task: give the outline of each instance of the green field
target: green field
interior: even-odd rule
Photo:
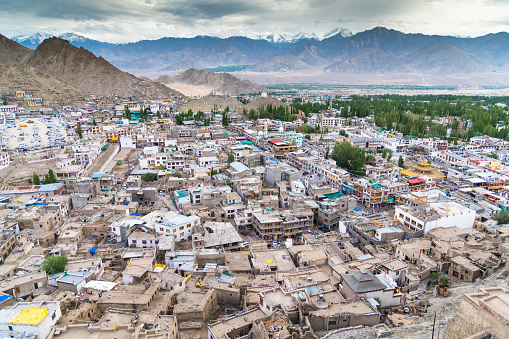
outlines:
[[[335,90],[350,89],[354,88],[359,89],[383,89],[406,90],[454,90],[458,87],[454,86],[431,86],[409,85],[332,85],[310,84],[286,84],[282,85],[274,85],[264,86],[264,87],[275,90]]]
[[[250,66],[252,65],[233,65],[231,66],[219,66],[212,68],[208,68],[202,69],[206,71],[217,72],[236,72],[244,70]]]

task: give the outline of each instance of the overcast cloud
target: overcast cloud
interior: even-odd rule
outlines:
[[[285,33],[314,33],[320,36],[337,27],[346,28],[356,32],[382,26],[410,33],[470,36],[476,36],[503,31],[509,31],[509,1],[503,0],[222,0],[18,0],[14,1],[0,0],[0,33],[9,37],[39,32],[57,34],[72,32],[94,39],[111,42],[127,42],[171,36],[190,37],[197,35],[213,35],[223,37],[234,35],[254,36],[276,32]]]

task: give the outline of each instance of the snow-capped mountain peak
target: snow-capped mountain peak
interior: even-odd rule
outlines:
[[[58,37],[66,40],[70,42],[82,42],[86,40],[87,38],[83,37],[85,36],[78,35],[74,33],[65,33],[58,36]]]
[[[52,36],[51,34],[45,33],[34,33],[36,34],[28,35],[19,35],[12,38],[12,40],[13,40],[19,43],[26,42],[30,43],[31,44],[39,44],[45,39]]]
[[[301,32],[294,34],[290,33],[286,33],[274,32],[276,33],[271,33],[267,35],[260,35],[256,37],[257,39],[266,40],[272,43],[278,44],[279,43],[294,43],[298,42],[302,40],[318,40],[317,36],[313,33],[305,33]]]
[[[349,37],[353,35],[353,34],[350,30],[343,28],[336,28],[331,31],[323,36],[321,40],[326,39],[331,37],[341,35],[339,36],[345,37]]]

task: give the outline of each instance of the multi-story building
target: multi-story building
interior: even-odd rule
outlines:
[[[154,227],[156,232],[160,234],[167,235],[171,235],[175,237],[175,242],[182,241],[182,240],[187,241],[191,240],[193,231],[193,227],[197,226],[201,224],[201,217],[192,215],[190,216],[176,215],[167,218],[159,217],[157,219]]]
[[[396,206],[395,211],[395,220],[414,231],[418,231],[423,230],[425,235],[434,228],[441,227],[445,228],[455,226],[462,229],[468,228],[472,228],[474,224],[476,212],[458,203],[450,201],[442,201],[440,202],[427,203],[423,205],[413,206],[408,205]]]

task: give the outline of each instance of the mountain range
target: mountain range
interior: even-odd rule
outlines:
[[[381,26],[355,34],[345,29],[336,29],[318,39],[316,35],[299,33],[292,35],[274,33],[251,38],[240,36],[221,38],[209,36],[197,36],[193,38],[178,38],[170,37],[153,40],[146,40],[124,44],[110,44],[88,39],[71,34],[66,35],[73,46],[86,46],[92,53],[105,59],[118,68],[135,74],[153,77],[178,74],[190,68],[201,69],[225,68],[217,66],[239,66],[235,74],[242,79],[254,79],[257,83],[298,82],[335,82],[347,75],[350,82],[362,78],[384,83],[389,76],[394,83],[404,78],[406,83],[426,84],[428,80],[436,84],[458,84],[478,82],[483,84],[502,85],[509,84],[509,33],[503,32],[473,38],[405,33]],[[22,45],[36,44],[45,34],[30,37],[15,37]]]
[[[272,33],[251,38],[243,36],[234,36],[226,38],[221,38],[210,36],[198,36],[191,38],[166,37],[155,40],[145,40],[123,44],[112,44],[91,39],[72,33],[67,33],[56,36],[69,41],[73,46],[86,48],[97,56],[102,56],[118,68],[144,75],[150,75],[155,73],[180,72],[190,68],[213,68],[219,66],[244,65],[250,65],[262,62],[267,59],[299,46],[331,36],[349,36],[353,33],[343,28],[337,28],[320,38],[315,35],[301,32],[294,34]],[[29,36],[19,35],[11,39],[28,48],[34,49],[45,39],[53,35],[45,33],[38,33]]]

